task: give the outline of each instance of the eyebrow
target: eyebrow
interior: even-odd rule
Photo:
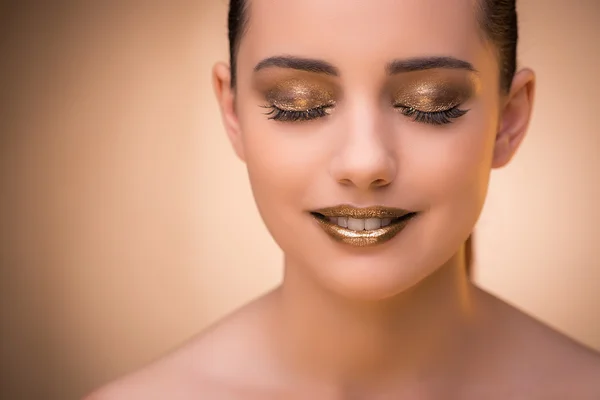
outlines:
[[[444,57],[436,56],[434,57],[425,57],[397,60],[393,60],[386,66],[386,70],[389,75],[391,75],[408,72],[419,71],[438,68],[449,69],[463,69],[468,71],[477,72],[471,63],[463,60],[452,57]]]
[[[386,72],[391,75],[409,72],[440,68],[443,69],[461,69],[474,72],[478,72],[471,63],[457,58],[446,56],[433,56],[431,57],[421,57],[406,59],[400,59],[394,60],[386,65]],[[340,72],[335,66],[328,62],[323,60],[290,56],[272,56],[264,59],[257,64],[254,69],[255,72],[271,67],[285,68],[323,74],[333,76],[340,76]]]
[[[264,59],[257,64],[254,69],[255,72],[270,67],[286,68],[324,74],[334,76],[339,76],[339,70],[331,64],[322,60],[289,56],[276,56]]]

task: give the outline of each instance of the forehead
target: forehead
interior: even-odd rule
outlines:
[[[369,65],[386,63],[391,59],[434,55],[459,57],[475,64],[476,58],[486,47],[481,38],[476,17],[476,0],[252,0],[247,0],[249,7],[249,25],[241,45],[239,57],[254,63],[266,57],[284,54],[325,59],[339,66],[342,71],[350,66],[358,67],[368,61]]]

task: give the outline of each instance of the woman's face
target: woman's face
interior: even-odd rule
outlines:
[[[407,289],[453,258],[471,232],[484,204],[501,112],[498,62],[492,45],[485,41],[478,25],[473,0],[383,0],[359,1],[337,0],[249,0],[249,29],[245,32],[239,49],[234,111],[229,117],[228,131],[238,154],[246,162],[255,199],[268,229],[285,254],[288,264],[327,288],[349,296],[373,299],[386,298]],[[354,208],[381,206],[417,213],[405,221],[398,222],[374,211],[363,215]],[[350,205],[328,212],[324,208]]]

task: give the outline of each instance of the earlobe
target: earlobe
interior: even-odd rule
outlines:
[[[235,106],[235,94],[234,90],[231,86],[231,73],[229,65],[222,63],[218,63],[213,67],[212,76],[213,88],[219,105],[225,130],[232,145],[238,157],[245,162],[241,132]]]
[[[531,116],[534,97],[535,77],[534,72],[528,69],[523,69],[516,74],[513,80],[510,92],[507,97],[506,101],[501,113],[500,127],[497,134],[494,149],[494,153],[492,165],[493,168],[500,168],[506,165],[512,158],[516,152],[525,136]]]

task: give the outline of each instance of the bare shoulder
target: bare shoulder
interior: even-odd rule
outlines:
[[[99,388],[82,400],[152,400],[156,399],[189,400],[201,398],[222,399],[239,398],[241,382],[239,376],[248,377],[248,371],[253,371],[252,365],[247,364],[247,360],[256,359],[249,352],[257,350],[248,338],[257,339],[257,333],[250,331],[261,324],[252,323],[261,318],[260,299],[241,308],[208,328],[165,356],[142,368]]]
[[[520,385],[531,387],[534,392],[541,391],[543,396],[567,396],[561,398],[594,399],[600,399],[600,352],[584,345],[510,305],[488,294],[489,298],[486,301],[503,326],[494,328],[499,331],[497,338],[502,344],[496,347],[505,354],[502,358]]]
[[[82,400],[157,400],[162,399],[185,400],[196,398],[200,395],[215,394],[216,385],[195,372],[196,367],[193,361],[195,344],[203,341],[201,336],[184,346],[152,363],[113,381],[99,388]]]

